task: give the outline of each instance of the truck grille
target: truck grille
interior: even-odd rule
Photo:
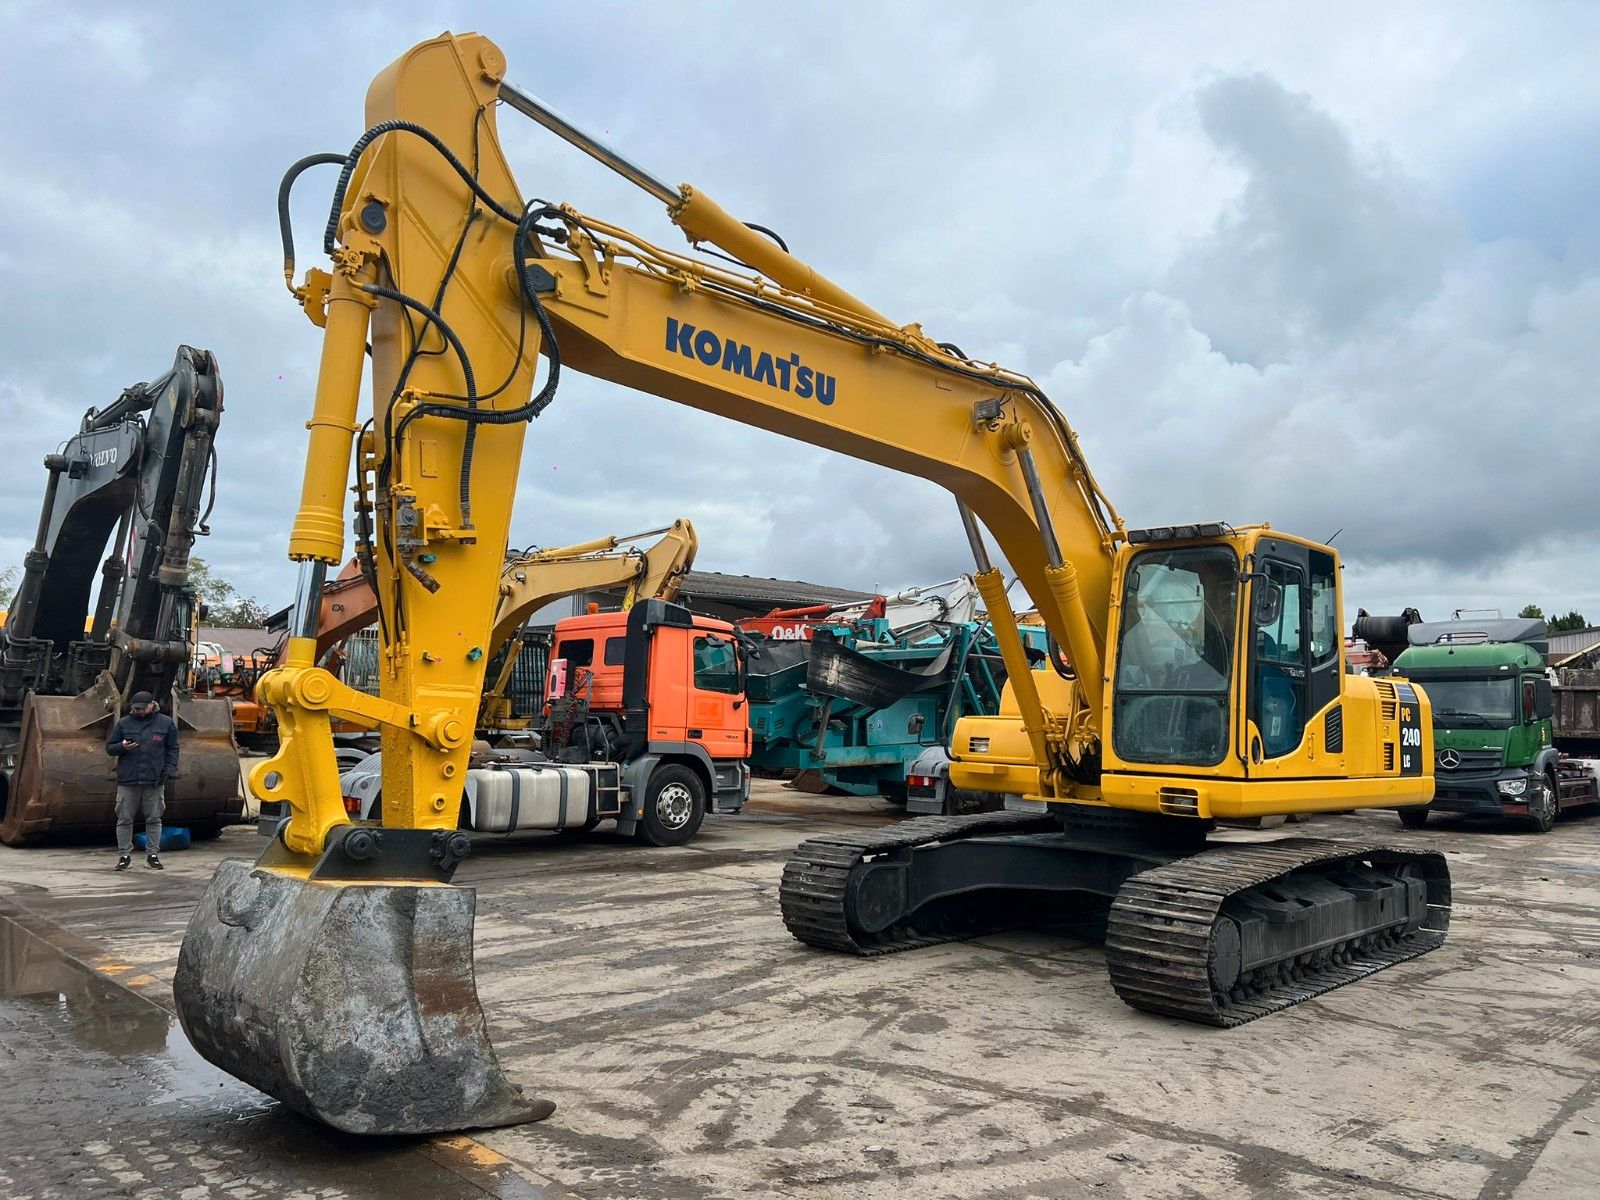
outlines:
[[[1448,748],[1436,752],[1436,772],[1440,774],[1450,774],[1491,770],[1500,767],[1502,760],[1502,753],[1498,750],[1453,750]]]

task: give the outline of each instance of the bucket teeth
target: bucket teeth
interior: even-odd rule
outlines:
[[[183,1029],[204,1058],[291,1107],[343,1131],[368,1134],[419,1134],[508,1125],[542,1119],[554,1110],[550,1101],[528,1099],[502,1074],[475,988],[472,959],[475,894],[471,889],[429,884],[318,882],[241,861],[222,863],[191,919],[180,953],[173,989]]]

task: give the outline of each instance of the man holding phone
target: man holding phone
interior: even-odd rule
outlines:
[[[116,828],[119,856],[114,870],[121,871],[130,867],[133,847],[133,823],[136,812],[142,812],[147,840],[146,867],[157,870],[164,869],[159,857],[165,782],[176,775],[179,751],[176,723],[161,711],[150,692],[139,691],[130,698],[129,712],[115,723],[106,741],[107,754],[117,758]]]

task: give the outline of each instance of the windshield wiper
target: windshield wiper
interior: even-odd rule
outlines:
[[[1471,718],[1486,726],[1493,726],[1491,719],[1479,713],[1448,709],[1434,709],[1434,716]]]

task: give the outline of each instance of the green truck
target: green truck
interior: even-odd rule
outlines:
[[[1563,753],[1564,749],[1593,752],[1588,730],[1563,728],[1557,720],[1557,696],[1546,665],[1547,634],[1544,622],[1524,619],[1460,620],[1413,623],[1406,632],[1410,644],[1394,661],[1395,673],[1423,686],[1432,704],[1436,791],[1431,805],[1398,810],[1401,822],[1412,829],[1424,826],[1430,813],[1515,819],[1540,832],[1549,832],[1562,812],[1600,805],[1600,762]],[[1580,706],[1566,704],[1562,712],[1577,711]]]

